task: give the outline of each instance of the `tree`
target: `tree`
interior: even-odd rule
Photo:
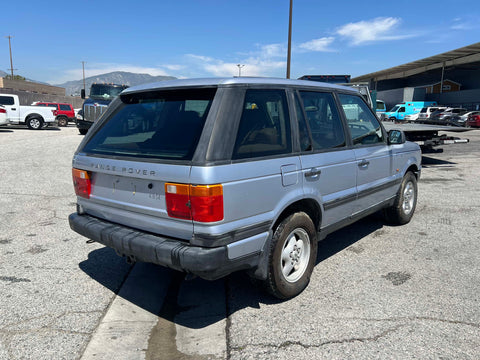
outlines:
[[[14,75],[13,78],[13,80],[18,80],[25,81],[26,79],[26,78],[19,75]],[[12,79],[12,76],[11,75],[7,75],[3,78],[10,80]]]

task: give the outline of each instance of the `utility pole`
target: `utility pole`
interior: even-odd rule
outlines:
[[[287,63],[287,67],[286,78],[289,79],[290,79],[290,74],[291,54],[291,46],[292,26],[292,14],[293,0],[290,0],[289,19],[288,41],[288,46]]]
[[[8,38],[9,42],[9,46],[10,58],[11,68],[8,70],[11,70],[11,80],[14,80],[14,75],[13,71],[14,71],[12,58],[11,41],[12,36],[11,37],[10,35],[5,37]]]
[[[241,77],[241,68],[242,68],[246,65],[237,64],[237,65],[239,69],[239,75],[237,76]]]
[[[82,61],[82,65],[83,77],[83,86],[84,92],[86,87],[85,82],[85,71],[84,67],[85,61]]]

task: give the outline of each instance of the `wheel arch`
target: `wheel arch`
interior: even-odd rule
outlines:
[[[407,169],[405,173],[412,172],[418,180],[420,171],[417,165],[415,164],[411,164]]]
[[[322,216],[322,211],[320,205],[317,201],[311,198],[304,198],[296,201],[290,204],[282,211],[273,224],[272,230],[274,231],[281,222],[286,218],[292,214],[301,211],[306,213],[311,219],[318,233],[320,228]]]
[[[43,116],[37,113],[31,113],[27,115],[25,119],[25,122],[31,119],[32,118],[38,118],[42,120],[43,122],[44,120]]]

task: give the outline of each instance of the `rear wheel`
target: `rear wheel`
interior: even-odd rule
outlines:
[[[282,299],[292,298],[302,292],[308,284],[315,264],[317,252],[317,242],[315,226],[309,216],[303,212],[299,212],[291,215],[282,221],[276,229],[271,242],[270,251],[268,259],[268,272],[267,279],[263,281],[264,288],[271,294],[276,297]]]
[[[42,128],[44,124],[44,122],[42,118],[36,117],[32,117],[28,119],[27,119],[26,123],[27,123],[28,128],[34,130],[38,130]]]
[[[58,119],[57,117],[58,125],[58,126],[65,127],[68,125],[68,119],[65,117],[59,117]]]
[[[417,180],[415,176],[412,172],[408,172],[404,177],[394,203],[391,207],[385,209],[385,216],[387,221],[393,224],[402,225],[408,223],[413,216],[416,207],[417,199]]]

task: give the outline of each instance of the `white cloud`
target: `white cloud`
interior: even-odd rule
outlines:
[[[379,17],[369,21],[363,21],[347,24],[337,29],[336,33],[350,40],[351,44],[356,45],[372,42],[390,40],[398,40],[412,37],[416,35],[409,35],[393,34],[393,30],[396,29],[401,22],[401,18],[385,17]]]
[[[237,62],[226,62],[220,59],[208,58],[208,61],[204,61],[206,57],[195,55],[196,56],[189,55],[190,59],[195,60],[193,66],[197,68],[199,72],[208,76],[225,77],[237,76],[239,73],[239,65],[242,65],[241,70],[241,76],[274,76],[277,72],[278,69],[285,68],[286,64],[284,61],[275,61],[251,57]]]
[[[334,42],[335,38],[333,37],[322,37],[322,38],[310,40],[310,41],[300,44],[298,47],[303,50],[319,52],[329,52],[334,51],[328,47]]]
[[[281,44],[270,44],[268,45],[260,45],[260,57],[263,58],[286,57],[286,51],[285,47]]]
[[[268,44],[266,45],[256,44],[257,50],[243,55],[243,57],[234,62],[201,55],[191,54],[186,55],[187,59],[191,63],[189,67],[192,71],[202,74],[201,76],[206,76],[224,77],[237,76],[239,73],[239,65],[243,65],[241,68],[241,76],[278,76],[280,69],[286,69],[286,62],[281,58],[286,58],[286,48],[281,44]]]

